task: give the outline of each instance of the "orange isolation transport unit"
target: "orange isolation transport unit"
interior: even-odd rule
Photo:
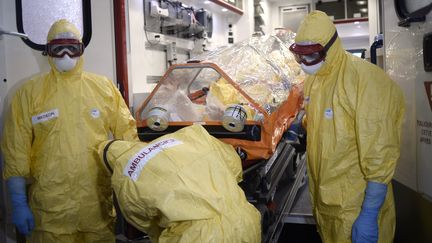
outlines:
[[[302,95],[304,74],[288,49],[289,44],[293,41],[294,34],[289,32],[282,35],[275,35],[255,37],[251,39],[232,46],[220,48],[197,57],[187,63],[172,65],[161,79],[148,97],[137,109],[135,115],[137,122],[140,139],[144,141],[150,141],[162,135],[176,131],[181,128],[193,124],[201,124],[212,135],[234,146],[243,160],[243,167],[247,167],[258,161],[270,158],[282,137],[302,107]]]

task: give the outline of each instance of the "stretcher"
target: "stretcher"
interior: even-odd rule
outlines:
[[[240,185],[245,192],[247,199],[261,212],[263,241],[273,242],[281,223],[286,204],[290,200],[287,196],[295,197],[297,191],[303,184],[305,174],[304,155],[304,139],[298,139],[294,142],[287,139],[287,130],[293,122],[299,122],[303,116],[302,109],[303,82],[305,75],[288,49],[289,45],[294,41],[295,34],[289,31],[285,31],[273,35],[257,36],[229,47],[223,47],[196,57],[185,63],[171,66],[148,97],[137,109],[135,115],[137,122],[139,138],[143,141],[150,141],[168,133],[172,133],[186,126],[199,123],[213,136],[233,146],[241,157],[243,170],[243,181]]]

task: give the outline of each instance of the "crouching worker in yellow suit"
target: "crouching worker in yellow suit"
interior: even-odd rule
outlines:
[[[240,158],[231,145],[226,144],[209,135],[201,125],[194,125],[182,129],[174,133],[163,136],[149,143],[135,142],[116,140],[103,142],[98,148],[108,173],[112,173],[111,182],[122,212],[127,221],[137,228],[149,234],[153,242],[215,242],[252,243],[261,241],[260,215],[253,205],[248,203],[243,191],[238,185],[242,178],[242,170]]]

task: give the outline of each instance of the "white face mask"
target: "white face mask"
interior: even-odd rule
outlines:
[[[302,63],[301,62],[301,67],[304,72],[310,75],[313,75],[318,72],[324,62],[325,61],[322,61],[318,63],[313,65],[308,66]]]
[[[62,72],[66,72],[72,70],[75,66],[79,58],[80,57],[71,58],[67,55],[65,55],[61,58],[53,58],[53,61],[58,71]]]

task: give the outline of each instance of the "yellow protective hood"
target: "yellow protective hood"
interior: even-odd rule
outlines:
[[[82,42],[81,34],[74,24],[65,19],[61,19],[52,24],[47,36],[47,43],[52,40],[58,38],[65,38],[60,36],[64,34],[71,38],[79,40]],[[79,59],[75,67],[71,70],[67,72],[59,72],[54,64],[52,57],[48,56],[48,61],[51,67],[51,70],[57,78],[74,78],[82,73],[83,60],[83,56],[79,57]]]
[[[74,24],[65,19],[61,19],[53,23],[48,32],[47,38],[47,42],[49,42],[54,39],[59,37],[58,36],[59,34],[64,33],[69,33],[73,34],[74,38],[78,40],[82,41],[81,34]]]
[[[193,125],[161,137],[149,143],[123,141],[103,142],[99,147],[99,154],[105,161],[104,165],[112,172],[111,182],[121,210],[126,220],[137,228],[149,234],[153,242],[245,242],[252,243],[261,241],[260,215],[256,208],[247,201],[243,191],[237,184],[241,179],[242,175],[241,161],[233,147],[209,135],[207,131],[200,125]]]
[[[295,38],[295,42],[298,43],[310,41],[311,42],[318,43],[324,46],[329,42],[336,31],[336,28],[332,21],[324,12],[316,10],[311,12],[303,21],[298,29],[297,34]],[[342,45],[341,41],[338,36],[335,42],[331,46],[327,52],[324,65],[319,71],[316,75],[328,74],[334,65],[338,62],[337,59],[345,52]]]
[[[325,46],[331,38],[336,30],[335,26],[331,20],[324,12],[316,10],[311,12],[310,14],[305,17],[298,29],[297,34],[295,38],[295,43],[310,41],[321,44],[323,46]]]

